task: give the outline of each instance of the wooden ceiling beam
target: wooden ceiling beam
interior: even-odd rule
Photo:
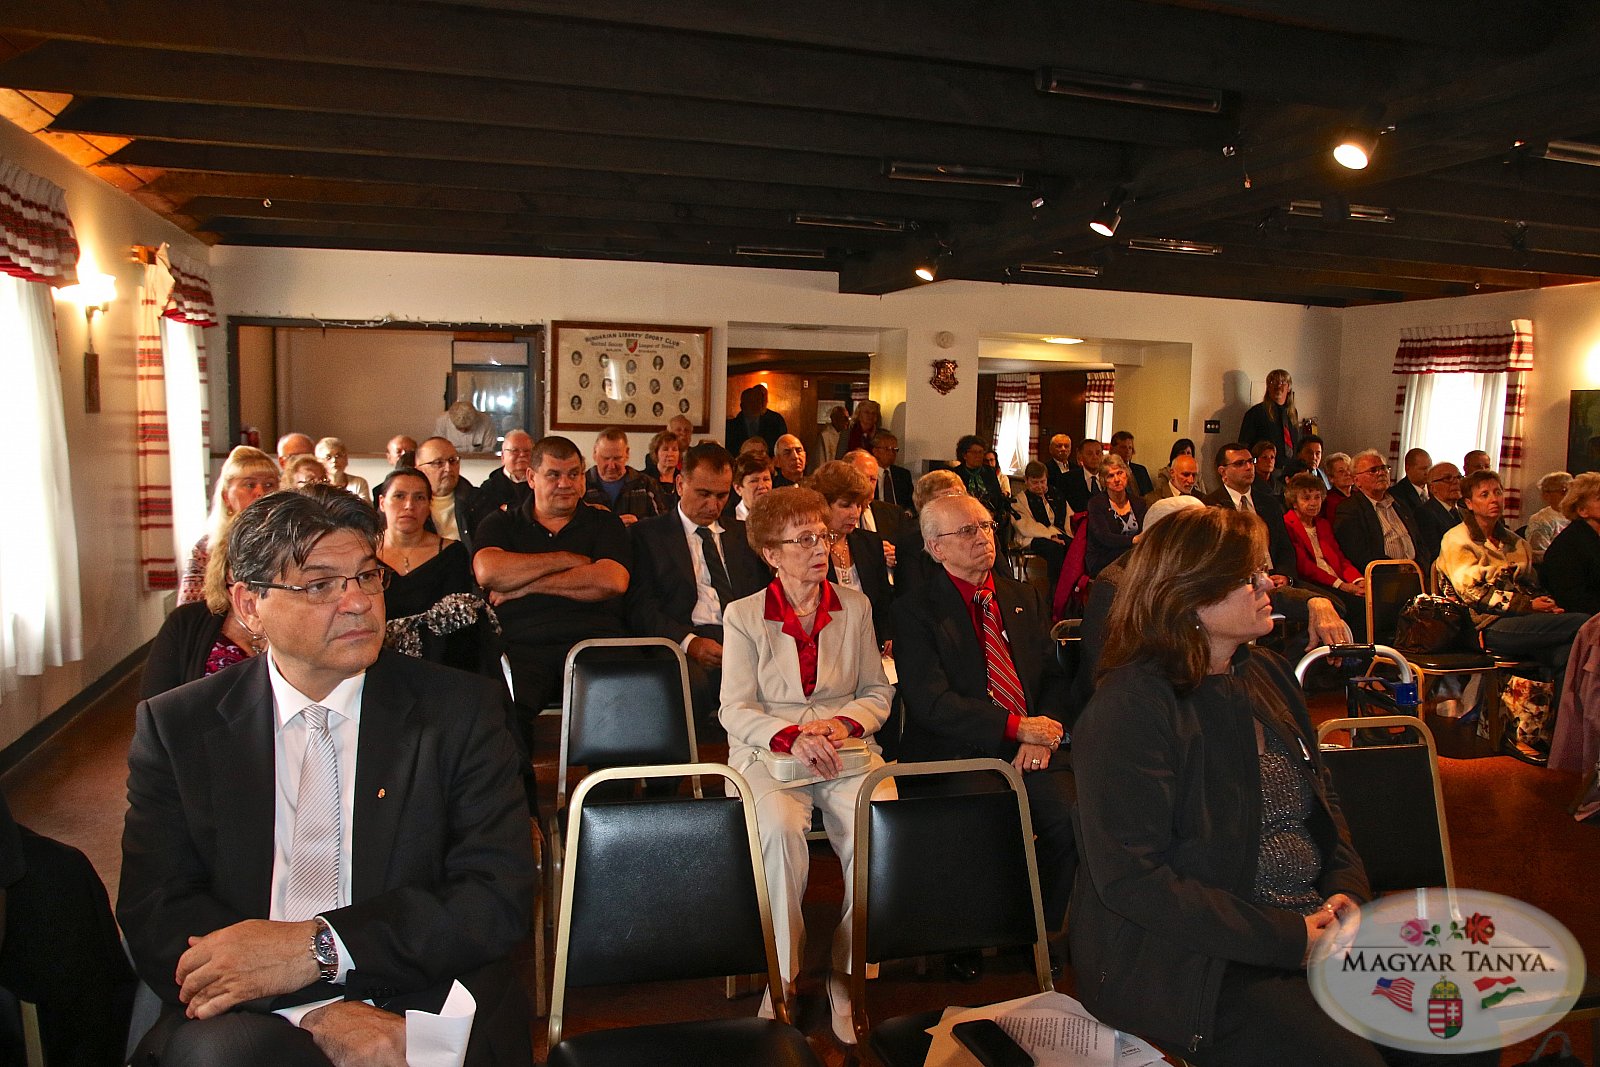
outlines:
[[[1341,0],[1336,4],[1307,4],[1302,0],[1150,0],[1158,4],[1259,19],[1315,31],[1387,41],[1401,40],[1453,50],[1494,54],[1531,52],[1548,44],[1562,24],[1563,6],[1554,0],[1508,4],[1500,0],[1416,0],[1398,5],[1387,0]]]
[[[1494,247],[1439,240],[1403,239],[1375,232],[1380,227],[1364,227],[1359,231],[1318,231],[1307,228],[1265,230],[1245,224],[1225,223],[1207,229],[1206,238],[1219,241],[1225,249],[1236,244],[1241,247],[1272,248],[1288,253],[1307,252],[1356,257],[1366,257],[1422,264],[1452,264],[1465,268],[1508,271],[1593,279],[1600,276],[1600,256],[1571,255],[1540,251],[1520,252],[1508,246]]]

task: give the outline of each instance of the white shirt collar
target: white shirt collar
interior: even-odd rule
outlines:
[[[697,530],[701,528],[686,516],[679,505],[675,510],[680,522],[687,537],[697,537]],[[719,536],[725,532],[719,521],[715,520],[706,527]]]
[[[270,649],[267,654],[269,678],[274,699],[276,727],[280,730],[308,705],[317,704],[355,723],[359,723],[361,700],[364,689],[365,671],[343,680],[322,700],[313,700],[299,691],[282,676]]]

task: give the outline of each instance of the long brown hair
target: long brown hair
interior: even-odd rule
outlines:
[[[1264,403],[1269,416],[1277,419],[1280,409],[1272,396],[1277,384],[1287,384],[1289,388],[1281,409],[1284,414],[1284,424],[1297,427],[1299,422],[1291,375],[1287,370],[1275,369],[1267,375],[1264,397]]]
[[[1164,675],[1181,695],[1192,691],[1210,671],[1211,648],[1198,614],[1200,609],[1223,600],[1249,579],[1267,557],[1267,530],[1258,515],[1229,508],[1204,507],[1171,515],[1145,533],[1128,556],[1107,626],[1108,637],[1098,669],[1101,677],[1118,667],[1133,662],[1145,663]]]

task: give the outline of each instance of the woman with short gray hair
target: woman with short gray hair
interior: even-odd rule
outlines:
[[[1537,484],[1540,496],[1545,506],[1531,517],[1526,528],[1525,536],[1532,551],[1535,564],[1541,563],[1548,548],[1554,539],[1567,525],[1570,519],[1562,513],[1561,505],[1573,481],[1572,475],[1565,471],[1557,471],[1544,475]]]
[[[1117,453],[1107,453],[1102,458],[1099,470],[1099,480],[1104,489],[1090,498],[1085,506],[1084,529],[1088,538],[1084,559],[1084,572],[1092,577],[1108,564],[1131,548],[1141,529],[1148,506],[1143,497],[1128,492],[1130,470],[1125,460]]]

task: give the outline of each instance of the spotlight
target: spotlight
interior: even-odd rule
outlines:
[[[935,280],[937,275],[937,263],[931,261],[917,267],[914,272],[915,276],[919,279],[925,282],[931,282]]]
[[[1367,167],[1377,146],[1379,135],[1377,130],[1352,127],[1346,129],[1341,135],[1332,153],[1334,158],[1340,165],[1353,170],[1361,170]]]
[[[1113,237],[1120,223],[1120,210],[1126,198],[1126,190],[1118,189],[1109,197],[1090,220],[1089,227],[1093,232],[1107,238]]]

